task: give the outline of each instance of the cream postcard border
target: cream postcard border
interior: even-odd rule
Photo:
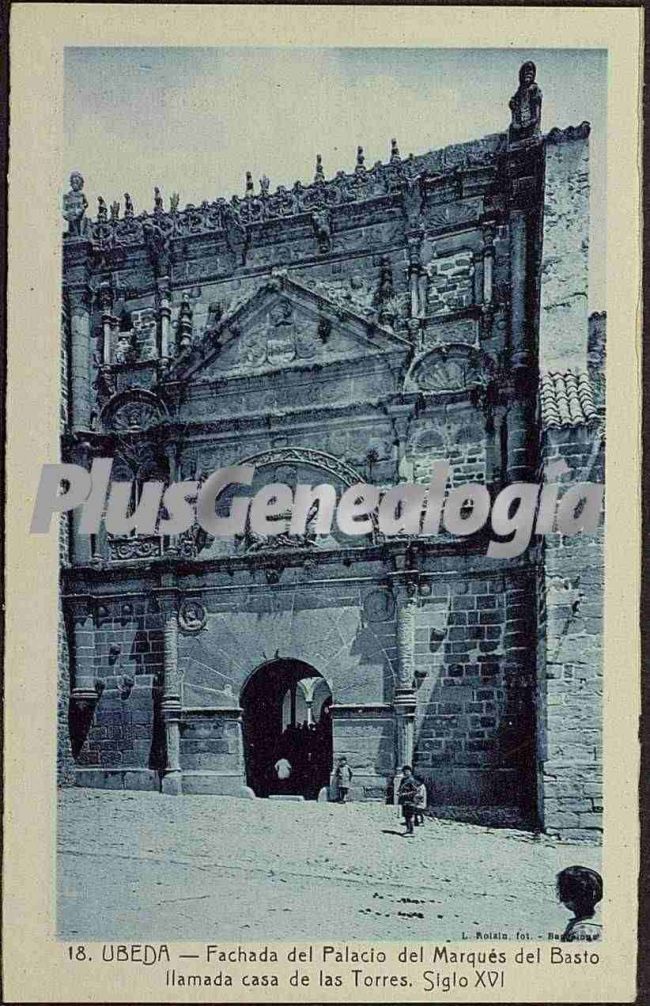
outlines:
[[[605,749],[604,940],[599,949],[605,965],[596,969],[563,967],[520,969],[504,992],[490,991],[490,1001],[632,1001],[635,986],[637,875],[639,859],[638,782],[640,519],[640,259],[640,99],[642,8],[336,6],[17,4],[12,7],[11,29],[6,551],[4,946],[5,1001],[160,1001],[160,983],[150,979],[147,968],[83,968],[64,959],[64,945],[54,940],[55,850],[56,689],[58,538],[27,534],[40,465],[58,459],[61,239],[63,46],[163,45],[306,45],[608,49],[607,440],[604,745]],[[336,1000],[338,993],[314,988],[282,992],[282,1001]],[[214,1001],[213,989],[176,989],[167,1001]],[[416,1000],[422,993],[414,989],[377,991],[376,1000]],[[470,1001],[472,990],[445,993],[446,1001]],[[250,992],[252,1001],[274,1001],[273,990]],[[231,990],[223,1001],[245,1001],[241,991]],[[369,1002],[369,993],[359,990],[356,999]]]

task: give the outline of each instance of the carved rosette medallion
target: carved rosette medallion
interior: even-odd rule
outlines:
[[[373,590],[365,598],[363,604],[363,609],[365,617],[368,622],[375,622],[388,621],[393,617],[395,610],[395,600],[393,596],[389,591],[383,590]]]
[[[102,427],[106,430],[113,430],[119,432],[133,432],[143,430],[162,423],[167,417],[167,411],[163,403],[155,394],[143,389],[132,389],[113,396],[106,404],[102,410],[100,418]]]

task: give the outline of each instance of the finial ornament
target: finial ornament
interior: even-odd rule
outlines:
[[[397,142],[397,141],[394,137],[391,141],[390,163],[400,162],[401,160],[399,148]]]
[[[119,213],[120,205],[119,201],[116,200],[111,203],[110,208],[110,219],[112,223],[118,222],[119,217]]]
[[[188,293],[184,292],[182,295],[178,318],[179,340],[179,347],[181,351],[189,348],[192,344],[192,323],[193,313]]]
[[[170,197],[170,212],[173,214],[177,213],[178,209],[179,201],[180,197],[178,192],[173,192]]]
[[[541,123],[542,93],[536,81],[536,65],[531,61],[526,61],[519,69],[519,86],[509,103],[512,119],[509,131],[510,143],[537,137],[540,133]]]
[[[317,154],[315,167],[314,182],[317,183],[324,182],[325,178],[321,154]]]
[[[62,215],[68,223],[68,237],[87,237],[89,229],[89,222],[85,217],[85,213],[88,206],[87,198],[83,192],[84,180],[79,171],[73,171],[70,176],[70,190],[63,196],[62,205]]]
[[[131,197],[129,193],[124,193],[124,215],[125,219],[129,219],[133,218],[134,214],[134,208],[133,203]]]
[[[159,187],[155,186],[154,189],[154,212],[158,213],[164,211],[163,200],[160,191]]]
[[[97,223],[107,223],[107,206],[103,197],[98,195]]]
[[[356,170],[364,170],[364,166],[365,158],[364,151],[363,147],[359,145],[357,148],[356,165]]]
[[[270,179],[264,173],[259,181],[260,187],[260,192],[262,197],[266,199],[269,195],[270,183]]]
[[[246,196],[252,196],[254,193],[254,186],[252,174],[249,170],[246,173]]]

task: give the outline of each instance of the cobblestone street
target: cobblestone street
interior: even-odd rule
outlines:
[[[405,840],[396,808],[378,804],[341,805],[204,796],[165,797],[157,794],[68,789],[61,791],[59,809],[59,935],[62,939],[151,941],[396,940],[451,940],[484,938],[537,939],[562,932],[568,915],[555,899],[554,881],[557,871],[573,863],[600,869],[600,848],[594,845],[567,843],[523,832],[428,818],[412,839]]]

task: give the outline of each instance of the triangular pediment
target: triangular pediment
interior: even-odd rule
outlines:
[[[175,376],[185,380],[195,378],[207,379],[261,374],[282,369],[313,365],[325,366],[336,361],[359,359],[398,351],[407,352],[410,346],[408,340],[372,318],[365,317],[351,305],[342,305],[323,294],[287,277],[273,277],[223,320],[186,359],[180,358],[175,365]]]

